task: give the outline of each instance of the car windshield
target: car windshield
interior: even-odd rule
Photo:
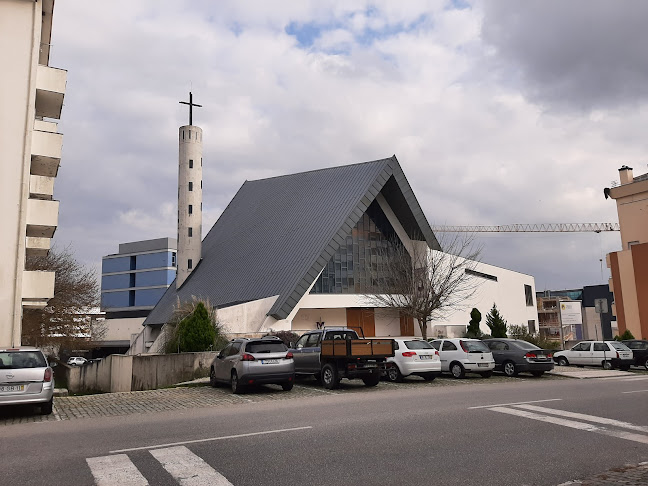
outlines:
[[[516,345],[523,349],[533,350],[540,349],[542,349],[532,343],[525,341],[521,340],[515,342]]]
[[[266,353],[283,352],[287,350],[287,348],[283,342],[252,342],[247,344],[246,351],[253,354],[258,353]]]
[[[617,342],[612,342],[614,343],[610,343],[616,350],[623,351],[630,351],[630,347],[629,349],[625,344]]]
[[[468,352],[476,352],[474,353],[483,352],[490,352],[490,350],[483,342],[479,341],[470,341],[466,340],[462,341],[463,345]]]
[[[7,351],[5,352],[0,352],[0,369],[11,369],[34,368],[39,368],[47,366],[44,356],[40,351]]]
[[[421,340],[413,340],[409,341],[405,341],[404,343],[408,349],[434,349],[434,348],[429,342]]]

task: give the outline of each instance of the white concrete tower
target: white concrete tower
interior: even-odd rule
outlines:
[[[201,258],[202,218],[202,129],[192,124],[192,108],[199,105],[193,103],[191,91],[189,102],[179,102],[189,105],[189,124],[179,128],[179,166],[178,189],[178,224],[177,247],[177,270],[176,287],[179,288],[198,264]]]

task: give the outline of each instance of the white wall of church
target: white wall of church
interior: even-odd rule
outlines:
[[[268,319],[267,314],[278,297],[275,296],[257,300],[224,308],[217,310],[217,317],[220,323],[225,326],[229,335],[233,338],[240,334],[242,335],[246,334],[257,333],[263,329],[272,327],[272,324],[267,322]]]

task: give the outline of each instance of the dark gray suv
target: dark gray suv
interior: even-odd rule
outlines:
[[[293,388],[295,373],[293,355],[280,338],[273,336],[268,336],[261,338],[241,338],[231,341],[213,360],[210,370],[210,384],[215,387],[219,382],[229,384],[235,394],[240,393],[246,385],[269,384],[280,384],[285,392]]]
[[[507,376],[512,377],[521,372],[528,372],[537,377],[542,376],[544,372],[552,370],[554,366],[552,354],[551,350],[544,350],[533,344],[523,340],[501,338],[483,339],[484,344],[488,346],[492,353],[495,361],[495,370],[504,372]]]

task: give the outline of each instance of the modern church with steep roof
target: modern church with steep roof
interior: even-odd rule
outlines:
[[[408,248],[417,240],[431,249],[440,250],[439,245],[396,157],[245,182],[202,242],[202,257],[180,286],[171,285],[144,323],[146,348],[130,352],[158,352],[155,342],[162,326],[170,319],[176,304],[196,298],[205,299],[218,310],[218,318],[232,336],[253,336],[279,330],[303,331],[323,326],[347,326],[362,330],[365,336],[421,335],[418,326],[395,310],[375,308],[365,293],[380,247],[397,238]],[[459,335],[465,331],[471,307],[478,307],[484,316],[495,302],[510,324],[522,324],[536,330],[537,316],[534,281],[531,276],[480,263],[475,277],[485,279],[476,296],[447,322],[432,322],[427,335],[434,337]]]

